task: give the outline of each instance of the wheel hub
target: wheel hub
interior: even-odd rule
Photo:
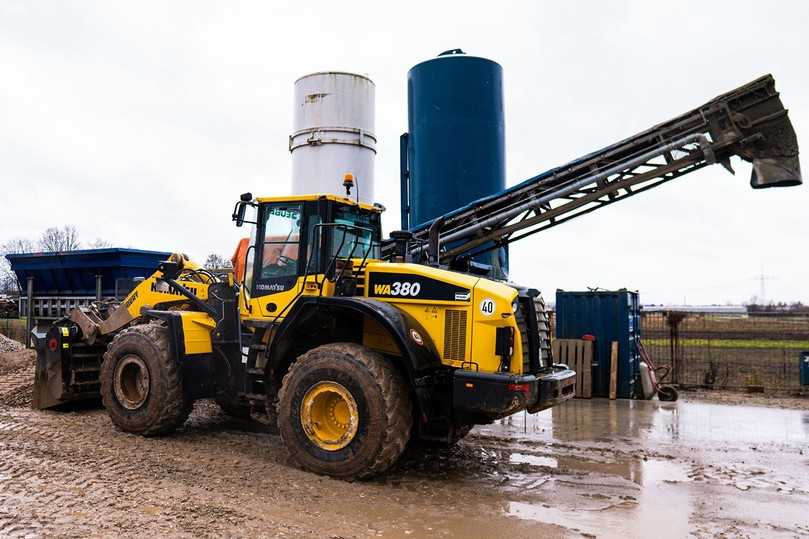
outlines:
[[[356,401],[349,391],[339,383],[328,381],[322,381],[309,388],[303,398],[301,404],[301,424],[308,438],[320,448],[329,451],[336,451],[345,447],[352,441],[357,432],[359,416]]]
[[[115,396],[119,403],[126,409],[133,410],[140,408],[148,398],[150,387],[150,376],[149,371],[145,363],[139,356],[133,355],[127,355],[120,360],[116,366],[114,373],[114,390]]]

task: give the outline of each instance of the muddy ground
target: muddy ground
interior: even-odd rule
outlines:
[[[54,413],[30,410],[31,353],[0,354],[0,536],[159,536],[398,537],[447,536],[472,537],[715,537],[792,537],[809,535],[809,412],[795,409],[709,403],[701,396],[676,403],[581,400],[530,417],[518,415],[500,423],[476,428],[456,449],[408,457],[388,475],[370,482],[346,483],[306,473],[288,466],[279,439],[256,424],[227,418],[209,401],[198,402],[188,423],[171,437],[148,439],[115,431],[102,409],[88,405]]]

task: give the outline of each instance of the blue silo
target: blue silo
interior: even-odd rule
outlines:
[[[505,186],[505,143],[502,68],[498,63],[484,58],[466,55],[458,48],[416,65],[408,73],[408,133],[402,136],[402,229],[417,229],[434,218],[480,198],[502,191]],[[498,266],[498,250],[476,257],[476,261]],[[505,252],[499,254],[501,264],[505,267]]]

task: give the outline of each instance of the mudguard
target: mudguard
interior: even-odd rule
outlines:
[[[340,314],[345,312],[371,317],[389,332],[403,358],[403,365],[411,380],[442,366],[437,350],[428,333],[414,318],[387,303],[363,297],[301,297],[281,324],[268,353],[268,357],[278,357],[278,352],[290,346],[294,341],[297,328],[304,326],[315,318],[328,319],[339,319]],[[361,336],[363,327],[357,327],[357,335]]]
[[[441,379],[448,372],[440,360],[438,352],[427,331],[412,317],[387,303],[365,297],[300,297],[281,324],[267,352],[267,373],[275,373],[282,362],[289,361],[289,351],[294,350],[301,339],[306,339],[306,328],[318,327],[327,320],[343,320],[364,316],[370,317],[381,325],[390,335],[401,354],[401,365],[413,390],[423,421],[446,420],[451,414],[449,379]],[[356,342],[362,342],[362,325],[350,329],[355,332],[350,337]],[[434,386],[446,383],[446,391],[435,391]]]

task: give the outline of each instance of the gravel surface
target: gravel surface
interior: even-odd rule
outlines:
[[[0,405],[17,406],[30,406],[32,401],[32,393],[34,377],[34,368],[36,356],[35,351],[26,349],[21,345],[20,350],[13,352],[0,352]]]
[[[15,352],[21,350],[25,348],[23,344],[4,335],[0,333],[0,353],[5,352]]]

